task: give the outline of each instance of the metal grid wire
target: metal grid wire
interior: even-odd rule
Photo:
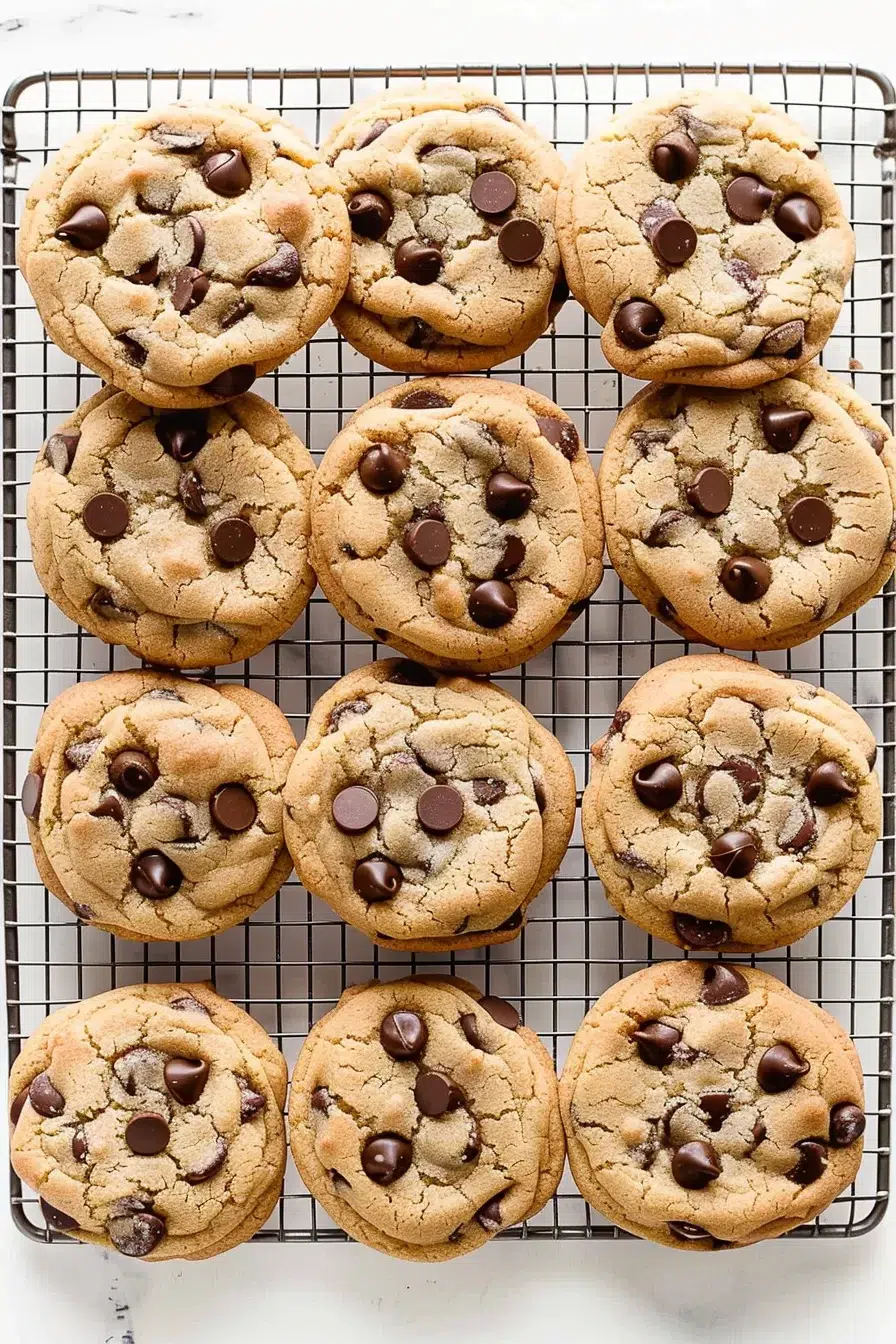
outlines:
[[[208,978],[269,1029],[292,1065],[310,1023],[332,1007],[344,987],[376,975],[390,979],[415,970],[455,972],[517,1003],[562,1066],[571,1037],[595,998],[615,981],[654,960],[683,955],[614,915],[591,868],[577,827],[558,875],[531,907],[527,928],[515,944],[443,957],[378,950],[292,880],[246,924],[216,937],[178,945],[126,942],[79,923],[39,883],[17,801],[41,711],[69,683],[135,664],[125,650],[107,647],[70,624],[43,595],[34,576],[24,521],[25,494],[35,452],[59,420],[96,389],[97,381],[49,344],[14,262],[16,230],[26,189],[51,154],[78,129],[176,98],[245,97],[292,118],[317,143],[348,105],[392,82],[429,76],[469,79],[492,90],[543,131],[566,157],[618,107],[670,88],[713,84],[755,92],[790,112],[819,142],[857,234],[858,260],[839,324],[824,363],[847,378],[893,422],[893,168],[896,140],[893,88],[883,76],[850,67],[717,66],[711,67],[483,67],[401,70],[53,73],[20,80],[8,93],[3,113],[2,347],[4,499],[4,879],[10,1056],[50,1010],[128,982]],[[884,835],[861,891],[840,915],[793,946],[754,959],[837,1016],[853,1035],[863,1062],[869,1120],[864,1159],[856,1184],[819,1219],[792,1236],[854,1236],[875,1226],[885,1210],[888,1184],[894,902],[894,601],[890,589],[816,641],[761,661],[835,691],[862,712],[880,742],[885,801]],[[565,745],[583,787],[589,744],[604,732],[620,698],[646,669],[689,650],[630,597],[609,568],[596,596],[559,644],[496,680],[517,695]],[[600,351],[598,327],[571,301],[549,334],[495,374],[547,393],[573,416],[596,462],[616,415],[638,386],[609,369]],[[318,594],[288,635],[249,662],[217,669],[217,679],[250,685],[278,702],[301,739],[312,703],[342,674],[388,651],[352,630]],[[396,378],[358,355],[327,325],[303,351],[254,388],[275,402],[318,459],[349,413]],[[584,1205],[567,1173],[556,1197],[537,1218],[505,1235],[522,1238],[623,1236]],[[288,1167],[285,1194],[259,1239],[279,1241],[344,1240]],[[12,1179],[13,1215],[18,1226],[35,1239],[69,1242],[45,1230],[33,1196]]]

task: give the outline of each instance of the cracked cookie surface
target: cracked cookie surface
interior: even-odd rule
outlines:
[[[560,1102],[573,1176],[583,1196],[601,1213],[634,1234],[679,1249],[708,1250],[747,1245],[782,1234],[817,1216],[854,1180],[860,1166],[864,1126],[862,1069],[851,1039],[835,1019],[764,972],[744,966],[689,961],[654,965],[619,982],[598,1000],[575,1035],[560,1083]]]
[[[215,934],[243,920],[278,890],[293,867],[284,842],[282,792],[295,749],[294,735],[280,710],[263,696],[239,685],[214,687],[155,672],[128,671],[77,684],[58,696],[44,712],[21,797],[37,867],[46,886],[83,920],[127,938],[165,940],[197,938]]]
[[[445,1260],[473,1251],[499,1231],[537,1213],[554,1193],[564,1166],[565,1150],[553,1063],[535,1033],[522,1026],[514,1006],[453,978],[414,977],[386,984],[374,982],[346,990],[336,1008],[313,1027],[299,1057],[291,1086],[289,1120],[291,1149],[302,1179],[336,1223],[358,1241],[397,1257],[425,1261]]]
[[[21,1178],[40,1195],[42,1211],[51,1229],[146,1260],[205,1259],[246,1241],[266,1222],[279,1197],[285,1165],[286,1143],[282,1111],[286,1094],[286,1063],[261,1025],[205,984],[146,984],[117,989],[54,1012],[24,1045],[10,1076],[12,1166]]]
[[[645,930],[682,947],[754,951],[792,943],[836,913],[853,896],[865,874],[881,827],[881,793],[874,767],[874,737],[858,714],[833,694],[727,655],[694,655],[667,662],[644,675],[622,701],[608,733],[592,747],[592,773],[582,803],[583,837],[611,905]]]
[[[821,368],[813,367],[795,378],[783,379],[753,391],[730,392],[658,384],[639,393],[621,415],[605,448],[599,477],[610,560],[627,586],[650,611],[690,639],[736,649],[773,649],[801,644],[854,611],[882,588],[894,569],[893,530],[896,493],[896,445],[884,421],[854,391]]]
[[[833,330],[854,262],[855,240],[838,194],[810,137],[788,116],[752,95],[717,90],[680,92],[641,102],[612,118],[583,148],[569,169],[558,199],[557,224],[566,275],[577,298],[603,326],[602,348],[611,365],[632,377],[745,388],[787,375],[818,353]]]
[[[331,444],[316,475],[312,492],[312,563],[326,596],[348,621],[413,658],[439,667],[496,671],[515,666],[555,640],[573,620],[602,577],[603,534],[596,478],[572,421],[550,400],[528,389],[483,379],[429,379],[389,389],[359,410]]]
[[[386,659],[349,673],[316,702],[284,791],[286,840],[303,884],[343,918],[383,946],[428,951],[475,947],[517,938],[527,906],[551,877],[564,855],[574,821],[576,797],[574,774],[561,744],[507,693],[485,682],[436,675],[418,664]]]
[[[239,394],[308,341],[341,298],[347,278],[351,231],[335,175],[297,129],[268,111],[243,103],[178,103],[83,132],[65,145],[39,176],[27,195],[19,236],[18,262],[49,334],[59,347],[110,383],[147,404],[161,408],[214,406]]]
[[[354,233],[348,288],[333,317],[338,329],[360,352],[392,369],[416,373],[454,373],[489,368],[521,353],[545,330],[566,296],[554,224],[557,191],[564,165],[550,144],[489,94],[463,86],[424,86],[386,94],[350,110],[321,147],[340,179]]]
[[[127,645],[135,654],[170,667],[204,667],[250,657],[287,630],[305,606],[316,581],[308,558],[309,502],[314,463],[281,414],[261,398],[248,393],[215,410],[157,414],[126,394],[105,389],[89,400],[50,437],[36,463],[28,499],[28,521],[36,572],[48,594],[71,619],[110,643]]]

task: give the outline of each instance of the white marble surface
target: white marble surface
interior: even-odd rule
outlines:
[[[392,1262],[356,1246],[246,1247],[201,1265],[146,1266],[108,1257],[91,1248],[44,1249],[20,1239],[2,1211],[0,1221],[0,1297],[7,1340],[74,1344],[267,1344],[283,1335],[331,1341],[520,1342],[631,1337],[641,1344],[888,1344],[896,1338],[896,1217],[871,1236],[847,1243],[787,1243],[710,1257],[675,1255],[645,1244],[558,1243],[492,1245],[478,1255],[436,1269]],[[864,62],[896,74],[896,31],[891,0],[738,0],[389,0],[204,0],[126,0],[94,4],[81,0],[0,0],[0,83],[42,69],[88,67],[371,64],[468,61],[817,60]]]

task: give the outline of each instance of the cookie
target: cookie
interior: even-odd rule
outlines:
[[[284,795],[286,840],[303,884],[379,945],[417,951],[442,951],[509,941],[519,935],[528,905],[555,872],[567,848],[575,815],[576,789],[573,771],[560,743],[512,696],[487,682],[437,675],[420,665],[393,658],[359,668],[337,682],[313,707],[305,737],[291,768]]]
[[[245,1242],[268,1220],[280,1194],[287,1153],[283,1119],[287,1075],[285,1060],[260,1025],[207,984],[138,984],[116,989],[52,1013],[24,1045],[11,1070],[11,1164],[22,1180],[39,1194],[41,1209],[50,1230],[150,1261],[207,1258]]]
[[[728,963],[680,961],[652,966],[620,981],[598,1000],[575,1035],[560,1082],[560,1101],[573,1176],[583,1196],[599,1213],[636,1235],[677,1249],[705,1251],[746,1245],[778,1236],[818,1216],[854,1179],[860,1166],[864,1125],[862,1068],[850,1037],[833,1018],[765,972]]]
[[[268,111],[242,103],[214,102],[175,104],[82,132],[65,146],[40,173],[27,195],[19,235],[18,262],[49,334],[60,348],[115,386],[158,408],[210,407],[237,395],[307,342],[332,311],[346,286],[351,238],[347,215],[335,175],[295,127]]]
[[[57,697],[43,714],[21,799],[37,867],[44,884],[85,922],[130,939],[179,940],[212,936],[242,921],[279,889],[293,867],[284,843],[282,792],[295,749],[295,739],[281,711],[258,693],[238,685],[211,686],[152,671],[126,671],[74,685]]]
[[[109,643],[126,645],[136,655],[167,666],[196,668],[248,658],[287,630],[305,606],[316,581],[308,558],[309,502],[314,463],[281,414],[261,398],[248,393],[215,410],[156,413],[124,393],[105,389],[80,407],[48,440],[36,464],[27,503],[34,565],[43,586],[68,617]]]
[[[564,1166],[565,1150],[552,1060],[534,1032],[523,1026],[513,1005],[453,978],[414,977],[385,984],[373,982],[346,990],[336,1007],[313,1027],[299,1057],[291,1084],[289,1123],[291,1149],[302,1180],[330,1217],[356,1240],[395,1257],[422,1261],[448,1260],[478,1248],[499,1231],[536,1214],[555,1192]]]
[[[338,330],[364,355],[390,368],[411,373],[457,373],[490,368],[521,353],[546,329],[568,292],[562,279],[554,222],[557,192],[564,164],[547,140],[504,108],[497,99],[465,86],[423,86],[385,94],[350,111],[321,147],[339,178],[354,234],[348,288],[333,317]]]
[[[894,570],[894,501],[896,497],[896,445],[884,421],[846,385],[816,366],[797,376],[742,392],[655,384],[639,393],[620,416],[605,448],[599,477],[609,555],[623,582],[650,611],[689,639],[736,649],[774,649],[801,644],[850,614],[881,589]]]
[[[553,642],[573,621],[602,578],[603,532],[596,479],[573,423],[553,402],[529,389],[482,379],[432,379],[391,388],[361,408],[331,444],[316,475],[312,493],[312,564],[327,598],[349,622],[409,656],[436,667],[493,672],[515,666]]]
[[[815,142],[788,116],[752,95],[716,89],[674,92],[639,103],[612,118],[582,149],[568,171],[558,199],[557,228],[569,286],[586,309],[603,325],[602,349],[617,370],[634,377],[736,388],[752,387],[788,374],[817,355],[834,328],[854,262],[855,242],[840,196],[819,158]]]
[[[728,655],[695,655],[670,661],[647,672],[624,698],[606,735],[592,747],[592,773],[581,804],[584,841],[612,906],[648,932],[683,947],[751,952],[791,944],[837,913],[854,894],[865,873],[881,828],[881,793],[874,767],[876,749],[872,734],[858,714],[835,695]]]

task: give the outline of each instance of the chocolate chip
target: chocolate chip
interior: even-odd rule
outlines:
[[[48,1225],[57,1231],[70,1231],[78,1228],[79,1224],[73,1217],[49,1204],[46,1200],[41,1197],[40,1202],[41,1211]]]
[[[668,600],[664,595],[660,599],[657,605],[657,610],[660,617],[668,622],[676,622],[677,614],[675,607]]]
[[[881,432],[859,424],[857,427],[870,444],[877,455],[881,455],[885,442],[885,435]]]
[[[646,545],[653,547],[665,545],[669,539],[668,535],[674,526],[685,519],[688,516],[677,508],[663,511],[652,525],[644,540]]]
[[[161,1114],[148,1112],[137,1113],[130,1119],[125,1130],[125,1140],[131,1151],[138,1155],[156,1155],[165,1149],[170,1139],[170,1130],[167,1122]]]
[[[775,328],[768,333],[757,348],[757,355],[774,357],[797,358],[802,354],[803,341],[805,333],[805,323],[801,320],[794,320]]]
[[[310,1103],[311,1109],[325,1115],[328,1112],[333,1099],[327,1088],[320,1086],[313,1091],[310,1098]]]
[[[181,248],[189,246],[190,250],[189,265],[194,267],[198,266],[204,251],[206,239],[204,228],[199,218],[193,214],[176,222],[174,229],[175,240]]]
[[[200,166],[200,172],[208,188],[217,194],[231,198],[243,194],[251,184],[251,174],[248,163],[240,151],[231,149],[214,152],[205,159]]]
[[[655,172],[666,182],[676,182],[691,174],[699,164],[699,150],[694,141],[685,132],[673,131],[661,139],[654,147],[652,154],[652,161]]]
[[[504,550],[493,571],[493,577],[499,579],[507,578],[518,570],[525,558],[526,548],[520,537],[511,536],[506,539]]]
[[[250,558],[254,550],[257,538],[251,523],[241,517],[229,517],[220,520],[212,527],[209,538],[212,550],[220,563],[229,567],[243,564]]]
[[[494,1197],[485,1203],[475,1214],[476,1221],[488,1232],[493,1233],[498,1231],[502,1225],[500,1207],[503,1196],[503,1191],[502,1194]]]
[[[579,438],[575,425],[569,420],[563,420],[553,416],[535,416],[540,433],[570,461],[578,455],[580,444]]]
[[[786,1174],[788,1179],[800,1185],[811,1184],[822,1176],[828,1165],[827,1146],[823,1141],[816,1139],[805,1139],[795,1145],[800,1154],[798,1161]]]
[[[739,221],[752,224],[760,221],[773,200],[773,191],[754,175],[742,175],[733,179],[729,184],[726,191],[726,204],[731,215]]]
[[[65,1100],[59,1091],[55,1088],[46,1072],[42,1072],[35,1077],[28,1088],[28,1098],[32,1107],[39,1115],[49,1118],[53,1118],[62,1114],[65,1108]]]
[[[760,417],[763,434],[770,447],[777,452],[787,452],[794,448],[808,426],[813,420],[812,414],[806,410],[782,405],[766,405],[761,408]]]
[[[464,1093],[447,1078],[436,1072],[423,1071],[418,1074],[415,1084],[414,1093],[416,1104],[423,1115],[432,1118],[438,1117],[464,1104],[465,1100]]]
[[[361,897],[369,902],[376,902],[389,899],[396,895],[402,884],[403,876],[401,868],[393,862],[380,856],[372,856],[357,862],[353,874],[353,885],[355,890]]]
[[[410,466],[409,459],[401,449],[385,444],[376,444],[365,452],[358,465],[358,473],[365,488],[375,494],[391,494],[398,490],[403,483]]]
[[[379,802],[375,793],[369,788],[359,785],[351,785],[344,788],[333,798],[331,811],[334,823],[343,833],[351,835],[361,834],[373,826],[377,819],[379,811]]]
[[[790,1089],[800,1077],[804,1076],[810,1071],[810,1065],[788,1043],[780,1042],[764,1051],[757,1068],[757,1079],[760,1086],[766,1093],[777,1094]]]
[[[697,248],[697,234],[693,226],[681,216],[674,204],[670,201],[662,199],[652,203],[642,214],[639,221],[641,229],[659,260],[670,266],[679,266],[689,259]]]
[[[361,237],[373,240],[379,240],[386,234],[394,216],[394,211],[390,202],[380,194],[372,191],[363,191],[353,195],[348,204],[348,211],[352,230]]]
[[[396,407],[421,410],[440,409],[448,407],[454,404],[450,400],[438,393],[423,388],[419,388],[411,391],[394,403]]]
[[[829,538],[834,526],[834,515],[825,501],[815,496],[805,496],[794,502],[787,511],[785,516],[789,530],[798,541],[808,545],[820,544]]]
[[[9,1117],[11,1126],[14,1129],[20,1117],[25,1104],[29,1097],[29,1087],[24,1087],[13,1100],[10,1106]]]
[[[23,782],[21,801],[22,810],[26,818],[30,820],[35,820],[39,813],[43,784],[43,775],[37,772],[29,772]]]
[[[371,123],[360,139],[354,144],[354,149],[358,150],[366,147],[379,137],[382,133],[388,129],[389,124],[386,120],[378,119]]]
[[[274,255],[251,270],[246,277],[244,283],[283,290],[293,287],[300,280],[301,272],[299,256],[295,247],[287,241],[279,244]]]
[[[246,1078],[234,1074],[240,1091],[240,1123],[246,1123],[266,1108],[267,1103],[266,1098],[253,1087]]]
[[[852,1103],[837,1103],[830,1111],[830,1142],[833,1147],[841,1148],[849,1146],[863,1135],[866,1125],[866,1116],[859,1106]]]
[[[644,805],[658,811],[666,810],[674,806],[682,796],[683,786],[682,777],[677,767],[669,761],[658,761],[645,766],[634,773],[632,781],[635,792]]]
[[[478,1034],[476,1018],[475,1014],[472,1013],[462,1014],[459,1020],[460,1027],[465,1037],[471,1046],[476,1049],[484,1050],[483,1044]]]
[[[470,200],[475,209],[481,214],[487,217],[498,216],[505,213],[513,207],[517,199],[517,185],[511,176],[501,171],[487,171],[479,174],[474,180],[470,190]]]
[[[450,785],[435,785],[422,792],[417,801],[417,815],[421,825],[428,832],[438,834],[447,834],[459,825],[464,815],[464,801],[462,795]]]
[[[721,1128],[726,1118],[730,1115],[732,1108],[732,1100],[729,1094],[721,1092],[713,1092],[702,1095],[699,1102],[701,1110],[708,1116],[707,1122],[711,1131],[718,1132]]]
[[[159,278],[158,254],[156,254],[141,264],[135,272],[125,278],[131,283],[139,285],[155,285]]]
[[[486,485],[486,507],[492,515],[503,520],[517,519],[528,510],[534,496],[534,489],[529,483],[504,470],[499,470],[492,473]]]
[[[699,918],[688,914],[676,913],[673,917],[673,925],[678,936],[687,946],[699,949],[717,948],[731,939],[731,930],[728,925],[720,921]]]
[[[745,604],[759,599],[767,592],[771,584],[772,572],[768,562],[758,557],[747,555],[729,558],[723,567],[720,576],[721,584],[734,599]]]
[[[428,337],[434,336],[434,329],[418,318],[411,318],[410,327],[404,343],[410,348],[414,349],[422,347],[426,342]]]
[[[652,345],[658,337],[664,321],[663,313],[652,303],[642,299],[631,299],[622,305],[615,314],[613,326],[615,334],[620,343],[630,349],[641,349]]]
[[[182,882],[183,874],[176,864],[160,851],[150,850],[138,855],[131,864],[130,881],[139,893],[149,899],[167,899],[176,894]]]
[[[747,804],[754,802],[761,792],[762,784],[762,775],[753,762],[738,758],[728,758],[720,763],[716,769],[724,771],[731,774],[737,782],[743,802]]]
[[[825,807],[832,806],[842,802],[846,799],[855,796],[857,791],[847,780],[838,762],[830,760],[821,764],[811,772],[806,785],[807,796],[813,805]]]
[[[178,482],[178,495],[187,514],[192,517],[203,518],[207,516],[208,510],[202,486],[201,475],[195,470],[182,472]]]
[[[361,1165],[366,1175],[378,1185],[390,1185],[400,1178],[409,1168],[412,1160],[412,1150],[411,1143],[399,1134],[385,1133],[370,1138],[364,1146],[361,1156]]]
[[[411,523],[405,529],[402,540],[405,553],[414,564],[421,568],[429,570],[437,568],[446,562],[451,552],[451,535],[446,525],[441,521],[424,518]]]
[[[520,1024],[520,1016],[516,1008],[505,1000],[496,996],[486,995],[478,1001],[478,1006],[485,1011],[500,1025],[509,1030],[516,1030]]]
[[[209,436],[207,416],[204,411],[181,411],[170,414],[159,415],[155,422],[155,434],[163,449],[178,462],[182,463],[193,460],[208,440]]]
[[[58,433],[51,436],[46,442],[44,449],[44,458],[54,470],[63,475],[67,475],[73,463],[80,438],[80,434],[66,434]]]
[[[184,1106],[191,1106],[199,1099],[205,1087],[209,1074],[209,1065],[205,1060],[174,1057],[166,1061],[164,1067],[164,1077],[166,1086],[171,1095]]]
[[[121,824],[124,819],[124,810],[120,801],[114,794],[110,794],[100,802],[96,808],[91,811],[90,815],[99,818],[110,818]]]
[[[704,971],[704,979],[700,997],[703,1003],[711,1007],[725,1006],[746,997],[750,993],[748,982],[740,971],[722,962],[708,964]]]
[[[469,1134],[466,1145],[461,1155],[461,1161],[464,1163],[469,1163],[477,1159],[481,1152],[482,1146],[480,1130],[477,1120],[472,1116],[470,1116],[470,1127]]]
[[[402,1061],[417,1059],[424,1053],[428,1039],[428,1028],[418,1014],[409,1010],[397,1009],[385,1017],[380,1026],[379,1036],[382,1047],[391,1058]]]
[[[107,1226],[108,1237],[119,1252],[131,1257],[141,1257],[149,1255],[166,1234],[166,1224],[163,1218],[156,1214],[142,1201],[130,1197],[118,1201],[113,1208],[113,1213]]]
[[[508,623],[517,612],[517,598],[512,588],[500,579],[491,579],[478,584],[473,588],[468,600],[468,611],[473,621],[487,629],[497,629]]]
[[[182,130],[178,128],[160,124],[150,131],[150,137],[163,147],[177,153],[188,153],[199,149],[205,144],[205,133],[200,131]]]
[[[228,1146],[226,1142],[221,1136],[216,1136],[214,1147],[204,1161],[200,1161],[198,1165],[183,1172],[183,1178],[188,1184],[197,1185],[209,1179],[219,1171],[225,1162],[228,1151]]]
[[[175,277],[172,293],[172,303],[176,311],[182,315],[187,315],[200,305],[207,295],[210,284],[209,277],[202,271],[190,265],[181,269]]]
[[[98,736],[80,741],[72,742],[65,748],[64,759],[67,765],[74,769],[80,770],[86,766],[99,748],[102,739]]]
[[[440,250],[436,247],[423,244],[414,239],[407,239],[396,248],[394,257],[395,269],[400,276],[411,283],[425,285],[433,283],[438,277],[442,269],[443,259]]]
[[[134,331],[118,333],[115,338],[122,346],[129,361],[139,368],[144,365],[148,356],[148,351],[138,338]]]
[[[506,794],[506,785],[504,781],[499,779],[486,778],[473,780],[473,788],[475,800],[483,806],[490,806],[502,800]]]
[[[245,300],[241,298],[236,303],[225,315],[220,318],[220,325],[223,330],[228,329],[250,314],[254,312],[253,306]]]
[[[775,210],[774,220],[778,228],[793,241],[800,242],[816,236],[822,227],[822,217],[820,209],[813,199],[797,192],[784,199]]]
[[[154,762],[145,753],[135,750],[126,750],[117,754],[109,766],[109,778],[118,792],[129,798],[135,798],[150,789],[158,777],[158,770]]]
[[[83,1126],[78,1126],[72,1138],[71,1145],[72,1155],[75,1161],[82,1163],[87,1160],[88,1152],[88,1144],[85,1131]]]
[[[208,1009],[199,1001],[191,996],[186,995],[171,1000],[169,1006],[173,1009],[180,1011],[195,1012],[205,1016],[210,1016]]]
[[[243,364],[224,370],[204,386],[204,390],[213,396],[223,399],[228,399],[236,397],[245,393],[255,380],[256,376],[255,366],[250,364]]]
[[[631,1034],[637,1043],[638,1053],[644,1062],[655,1067],[663,1067],[670,1061],[675,1046],[680,1042],[682,1034],[680,1030],[659,1021],[648,1021]]]
[[[712,466],[708,466],[698,471],[685,491],[688,502],[695,510],[705,516],[713,517],[721,515],[729,507],[733,489],[731,479],[727,472],[720,468]]]
[[[150,201],[139,192],[135,199],[135,203],[139,211],[144,213],[156,215],[168,215],[171,211],[173,207],[173,199],[169,199],[159,204]]]
[[[77,209],[55,232],[55,238],[68,242],[82,251],[94,251],[106,242],[109,232],[109,221],[101,208],[94,204],[85,204]]]
[[[127,503],[120,495],[109,492],[103,492],[95,495],[87,501],[82,511],[82,520],[89,533],[95,538],[103,541],[114,540],[124,534],[129,525],[130,513]]]
[[[220,786],[212,796],[210,803],[210,814],[213,822],[218,830],[225,834],[238,833],[249,829],[255,822],[257,815],[257,806],[251,793],[241,784],[229,783]]]
[[[421,664],[408,660],[402,659],[397,662],[388,679],[389,683],[431,687],[437,685],[438,675]]]
[[[779,846],[786,852],[801,852],[810,846],[816,838],[816,827],[814,818],[812,814],[802,815],[798,807],[794,807],[790,817],[779,835]]]
[[[725,263],[725,271],[735,280],[738,285],[746,291],[753,300],[759,299],[764,295],[766,287],[763,277],[755,271],[750,264],[739,258],[734,258]]]
[[[685,1189],[702,1190],[720,1176],[722,1170],[718,1155],[712,1145],[704,1141],[697,1140],[686,1143],[677,1149],[672,1158],[671,1166],[672,1174],[676,1182]]]
[[[544,247],[544,235],[537,224],[527,219],[515,218],[505,222],[498,235],[498,247],[503,256],[511,263],[521,265],[531,263],[540,255]]]
[[[730,831],[717,838],[710,850],[710,859],[713,865],[723,876],[733,878],[742,878],[748,875],[756,865],[759,856],[756,841],[750,833],[743,831]]]
[[[698,1225],[683,1221],[673,1220],[666,1224],[674,1236],[686,1241],[714,1240],[711,1233]]]

